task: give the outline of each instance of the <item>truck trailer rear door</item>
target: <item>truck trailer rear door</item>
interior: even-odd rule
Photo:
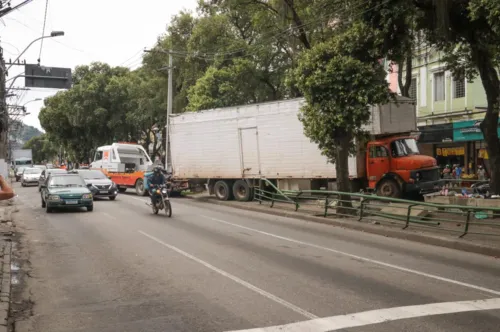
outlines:
[[[259,177],[260,173],[260,158],[258,136],[258,131],[256,127],[250,128],[239,128],[240,152],[240,156],[242,172],[242,177],[248,178]]]

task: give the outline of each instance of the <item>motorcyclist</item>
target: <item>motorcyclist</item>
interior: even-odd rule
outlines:
[[[166,183],[166,179],[162,172],[162,167],[158,166],[153,169],[153,175],[148,178],[148,183],[151,202],[152,205],[154,197],[153,193],[153,189],[157,188],[158,186],[163,185]]]

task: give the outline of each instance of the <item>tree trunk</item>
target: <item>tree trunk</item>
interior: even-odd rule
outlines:
[[[401,60],[401,61],[397,63],[398,67],[398,83],[401,94],[404,97],[410,97],[410,93],[409,93],[411,85],[412,79],[412,58],[411,54],[407,56],[405,60]],[[405,79],[403,83],[403,67],[406,66],[405,71]]]
[[[336,158],[335,163],[337,179],[337,190],[346,193],[351,191],[351,188],[349,176],[348,162],[349,154],[350,143],[351,141],[347,135],[346,136],[336,139]],[[350,195],[340,195],[339,200],[337,206],[337,214],[342,216],[347,215],[352,215],[356,213],[352,208],[351,198]]]
[[[484,136],[484,139],[487,145],[487,151],[489,156],[490,166],[489,172],[491,193],[496,194],[500,193],[500,141],[498,137],[498,123],[500,107],[500,83],[498,75],[491,59],[491,54],[487,51],[476,46],[473,50],[473,59],[476,64],[486,93],[487,101],[487,109],[485,117],[480,126]]]

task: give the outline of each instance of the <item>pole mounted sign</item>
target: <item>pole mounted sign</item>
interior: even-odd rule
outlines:
[[[63,89],[70,89],[72,84],[72,77],[71,68],[46,67],[35,64],[25,64],[25,86],[28,87],[40,88]]]

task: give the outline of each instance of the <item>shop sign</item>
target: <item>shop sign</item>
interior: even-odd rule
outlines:
[[[480,126],[482,120],[472,120],[468,121],[458,122],[453,123],[453,141],[457,142],[462,141],[480,141],[484,139]],[[497,133],[500,138],[500,127],[497,128]],[[500,119],[499,124],[500,126]]]
[[[484,148],[482,148],[478,150],[478,158],[485,159],[489,159],[489,156],[487,150]]]
[[[424,126],[418,127],[419,131],[420,131],[420,135],[418,139],[418,143],[432,143],[451,142],[453,139],[453,126],[450,122],[450,124],[443,124]]]
[[[463,147],[450,147],[448,148],[437,148],[436,151],[436,155],[439,156],[447,157],[448,156],[461,156],[465,155],[465,148]]]

